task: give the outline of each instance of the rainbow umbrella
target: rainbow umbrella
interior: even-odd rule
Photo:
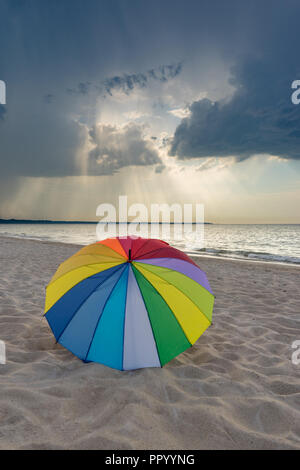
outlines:
[[[61,264],[46,289],[45,315],[57,341],[85,362],[98,362],[119,370],[128,370],[146,367],[160,367],[194,344],[211,323],[214,300],[206,275],[186,254],[170,246],[165,241],[136,237],[119,237],[104,240],[85,247]]]

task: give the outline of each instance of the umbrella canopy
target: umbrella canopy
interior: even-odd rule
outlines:
[[[104,240],[85,247],[61,264],[46,289],[45,315],[57,341],[85,362],[98,362],[119,370],[127,370],[148,367],[160,367],[194,344],[211,323],[214,298],[205,273],[184,253],[170,246],[162,240],[127,237],[118,237]]]

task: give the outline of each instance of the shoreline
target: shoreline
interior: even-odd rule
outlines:
[[[239,262],[253,264],[259,264],[275,266],[290,267],[300,269],[300,264],[289,262],[273,261],[269,261],[257,259],[250,259],[236,258],[224,257],[216,255],[204,255],[192,252],[188,250],[181,250],[184,252],[191,258],[197,262],[198,258],[208,260],[210,259],[223,261],[234,262]],[[75,247],[79,250],[81,248],[87,245],[75,244],[77,243],[64,242],[48,240],[41,240],[33,238],[26,237],[10,236],[4,235],[0,235],[0,240],[3,239],[22,241],[23,242],[25,241],[47,244],[63,246],[70,246]]]

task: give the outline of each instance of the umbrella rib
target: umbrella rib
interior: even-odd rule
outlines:
[[[145,245],[147,245],[151,240],[152,242],[151,238],[149,241],[149,239],[145,241],[138,249],[134,256],[134,258],[136,258],[138,253],[141,249],[145,247]]]
[[[209,324],[211,324],[211,320],[209,320],[204,312],[203,313],[200,309],[191,298],[180,289],[171,282],[169,281],[167,281],[163,278],[155,273],[155,274],[151,272],[151,274],[152,274],[157,277],[163,281],[168,283],[170,284],[183,295],[192,302],[202,315],[208,320]],[[164,299],[165,301],[168,305],[171,310],[172,310],[170,306],[166,300]],[[148,280],[153,286],[156,290],[157,290],[150,280]],[[176,319],[177,319],[175,314],[172,312]],[[159,292],[158,293],[162,296],[160,297],[164,298]],[[149,273],[150,271],[146,269]],[[177,320],[179,324],[180,324],[178,320]],[[183,329],[182,326],[181,328]],[[201,287],[203,287],[202,285]]]
[[[135,269],[132,269],[134,275],[136,280],[136,283],[139,289],[147,314],[153,337],[155,343],[157,354],[159,361],[161,367],[162,367],[161,358],[160,356],[158,347],[157,342],[155,337],[151,320],[148,309],[147,308],[142,291],[140,288],[137,278],[136,279]],[[143,275],[141,272],[140,274],[147,280]],[[186,334],[183,331],[184,335]],[[159,292],[158,294],[160,295]]]
[[[57,278],[52,282],[50,280],[50,283],[45,287],[48,287],[55,283],[56,281],[60,280],[63,276],[67,275],[76,270],[85,267],[89,267],[98,264],[114,264],[114,262],[117,266],[119,264],[123,264],[127,261],[106,261],[100,262],[98,261],[94,263],[85,264],[78,266],[66,272]],[[97,271],[96,273],[93,274],[97,274]],[[98,271],[101,272],[103,271]],[[89,275],[88,277],[90,277]]]
[[[127,259],[126,253],[120,242],[117,238],[113,239],[115,240],[119,243],[119,247],[120,247],[124,254],[121,253],[114,248],[113,249],[110,245],[106,245],[104,242],[108,239],[97,241],[96,244],[99,244],[108,247],[116,253],[120,255],[126,259]]]
[[[81,251],[85,250],[87,248],[96,247],[94,248],[99,248],[99,245],[105,249],[104,251],[110,250],[112,252],[112,256],[113,255],[117,254],[123,258],[126,259],[126,257],[109,246],[104,244],[100,241],[90,245],[87,245],[82,248],[76,253],[73,254],[69,259],[73,257],[81,256],[86,254],[85,252],[81,253]],[[106,254],[99,253],[100,256],[111,256],[111,254],[108,253]],[[87,253],[92,255],[96,254],[97,256],[97,253]]]
[[[156,273],[153,273],[151,270],[147,269],[147,266],[151,266],[165,269],[171,272],[175,272],[198,284],[200,286],[210,295],[215,299],[215,295],[211,292],[199,282],[187,275],[175,269],[170,268],[163,266],[153,264],[149,263],[143,263],[143,260],[136,260],[135,262],[139,263],[145,269],[149,272],[159,277],[163,280],[170,283],[171,284],[179,290],[185,295],[189,298],[191,298],[189,296],[182,291],[174,284],[171,281],[167,280],[167,281]],[[205,272],[201,270],[203,273]],[[193,303],[192,299],[190,299]],[[182,260],[182,261],[186,262],[183,260]]]
[[[173,250],[177,253],[177,252],[181,254],[186,254],[182,252],[171,246],[168,247],[165,247],[157,248],[141,255],[143,256],[148,255],[152,253],[154,253],[163,249],[169,248]],[[189,259],[178,258],[188,262],[196,266],[200,269],[195,262],[187,257]],[[137,257],[135,255],[134,261],[138,261]],[[147,258],[142,258],[145,259],[151,259],[151,257]],[[170,256],[168,256],[168,258],[173,258]]]
[[[73,319],[81,307],[86,301],[95,291],[97,288],[111,277],[117,272],[121,269],[121,265],[114,273],[110,274],[107,278],[98,284],[87,297],[83,300],[75,311],[71,318],[67,323],[62,331],[59,335],[56,341],[57,342],[58,342],[60,338]],[[46,314],[47,315],[48,311]]]
[[[122,370],[124,370],[124,356],[125,338],[125,324],[126,316],[127,298],[128,289],[129,277],[129,273],[128,271],[127,278],[127,287],[126,291],[125,306],[123,324],[123,338],[122,355]],[[128,270],[129,272],[129,269]]]
[[[180,289],[172,282],[168,280],[165,279],[161,276],[155,272],[155,273],[149,269],[147,269],[147,266],[152,266],[155,268],[161,268],[166,270],[170,272],[174,272],[179,274],[194,282],[204,289],[207,293],[213,297],[216,297],[212,293],[205,288],[200,282],[196,281],[187,275],[175,269],[169,268],[164,266],[156,265],[149,263],[143,263],[143,260],[137,260],[133,262],[140,264],[138,265],[142,265],[142,268],[148,271],[149,273],[154,275],[158,277],[163,280],[163,281],[168,283],[171,284],[183,294],[187,297],[191,298]],[[192,299],[190,299],[193,303]]]
[[[149,239],[142,245],[141,245],[137,251],[134,256],[136,259],[137,255],[141,249],[145,247],[146,244],[153,241],[153,239]],[[164,246],[160,247],[162,248],[164,248],[168,247],[173,248],[169,245],[170,244],[162,240],[157,240],[164,244]],[[156,248],[159,249],[160,249],[160,248]],[[147,255],[147,252],[146,253]]]
[[[142,272],[137,268],[136,268],[143,277],[150,283],[157,293],[162,299],[166,304],[170,310],[176,321],[181,329],[189,344],[192,346],[192,344],[188,338],[182,326],[178,320],[171,307],[166,300],[156,288],[150,280],[146,278]],[[148,315],[149,317],[149,314]],[[149,319],[150,321],[150,318]]]
[[[142,254],[142,256],[148,255],[152,253],[154,253],[161,250],[161,249],[165,249],[167,247],[159,247],[161,248],[156,248],[152,250],[151,250],[148,252]],[[136,255],[135,258],[136,259],[137,259]],[[169,247],[172,248],[174,247]]]
[[[170,281],[168,280],[166,280],[162,277],[155,273],[153,273],[145,268],[146,270],[152,274],[153,274],[158,277],[165,282],[169,283],[170,284],[174,287],[186,297],[194,304],[201,314],[205,316],[211,325],[211,320],[209,320],[206,314],[200,310],[200,309],[191,298],[178,287]],[[211,295],[214,299],[214,295],[208,291],[201,285],[202,288],[207,291],[207,293]],[[185,276],[184,274],[180,273],[181,274],[184,276]],[[196,282],[195,280],[194,282]]]
[[[135,260],[133,261],[142,264],[150,265],[156,267],[160,267],[171,270],[171,271],[175,271],[184,275],[190,279],[193,280],[201,285],[200,282],[197,281],[186,274],[178,270],[166,267],[159,264],[148,263],[144,263],[144,260],[142,259],[140,260]],[[150,258],[148,259],[159,260],[177,260],[177,258],[162,257],[160,258]],[[182,261],[183,263],[192,264],[185,260],[181,259],[178,261]],[[197,267],[202,273],[206,275],[205,271],[203,271],[198,265]],[[201,287],[203,287],[209,292],[213,295],[212,292],[208,291],[204,286]]]
[[[96,332],[97,329],[103,313],[108,301],[112,294],[116,286],[116,285],[120,279],[120,278],[123,273],[123,271],[122,271],[111,291],[106,300],[102,309],[102,311],[100,315],[99,316],[96,326],[94,330],[93,335],[88,348],[84,361],[85,363],[87,360],[87,358],[90,351],[91,346],[95,336]],[[123,264],[125,264],[124,262]],[[124,268],[125,270],[125,267]]]
[[[82,256],[89,256],[105,258],[118,259],[127,259],[122,255],[118,256],[120,257],[109,255],[111,254],[91,253],[83,253],[79,254],[76,254],[72,256],[68,259],[66,260],[62,263],[59,265],[62,265],[72,259],[73,260],[81,257]],[[116,254],[118,253],[116,252],[115,252]]]

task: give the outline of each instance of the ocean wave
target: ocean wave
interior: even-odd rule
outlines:
[[[213,256],[226,258],[237,259],[257,260],[281,263],[300,264],[300,258],[298,257],[283,255],[274,254],[267,252],[260,252],[241,250],[231,250],[212,248],[204,248],[188,252],[192,255],[202,254],[206,256]]]
[[[185,243],[176,241],[169,240],[170,244],[192,256],[207,256],[230,259],[235,259],[253,261],[260,261],[278,263],[286,263],[296,265],[300,265],[300,257],[293,256],[286,254],[281,255],[264,251],[242,250],[231,250],[220,248],[199,248],[191,246],[187,247]],[[0,233],[0,236],[9,237],[20,239],[25,239],[48,242],[82,245],[83,246],[96,241],[95,237],[92,233],[88,234],[77,234],[59,231],[46,234],[35,234],[21,231],[17,233],[6,230]]]

